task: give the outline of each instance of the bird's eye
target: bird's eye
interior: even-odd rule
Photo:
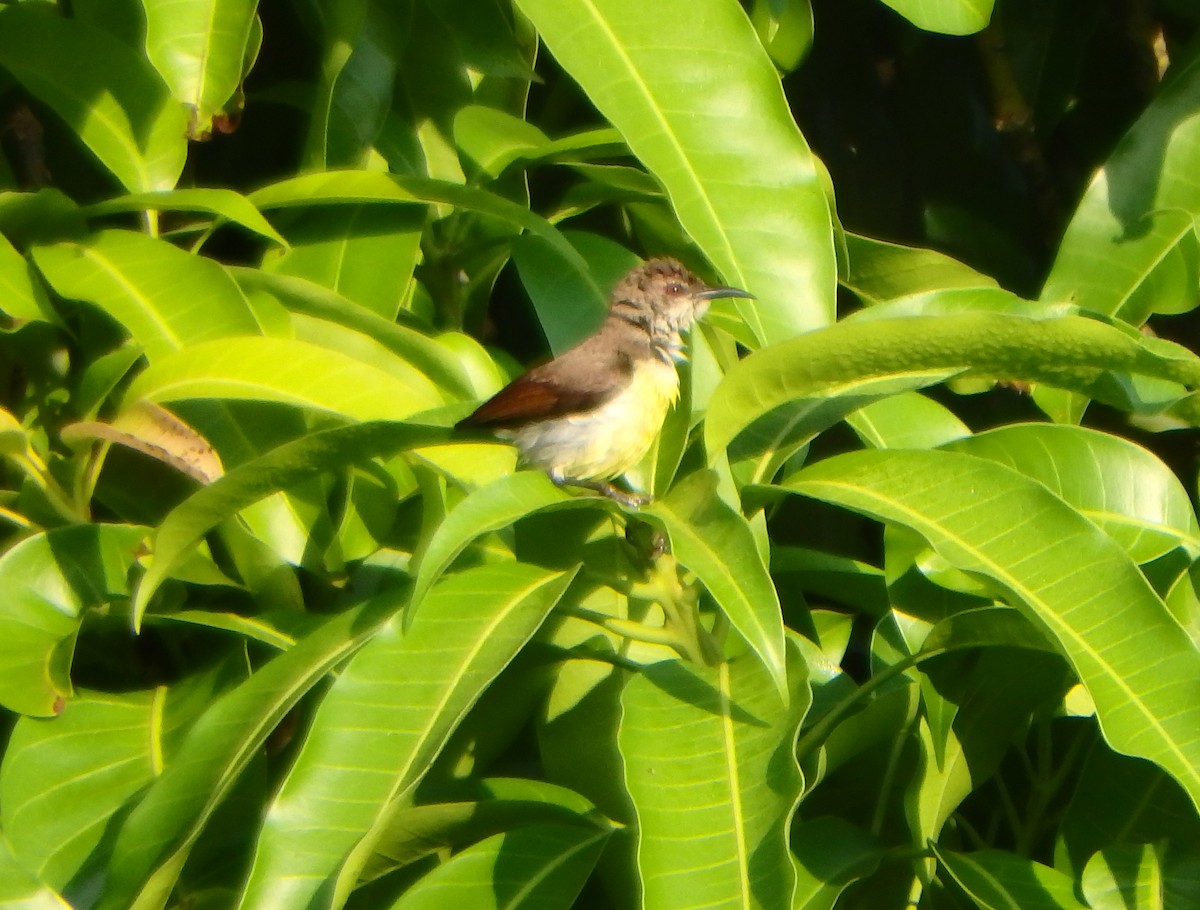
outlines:
[[[680,295],[685,293],[686,289],[684,285],[677,281],[673,281],[668,283],[665,290],[668,294],[675,295]]]

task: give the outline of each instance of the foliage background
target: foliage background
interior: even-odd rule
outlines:
[[[1195,5],[1182,0],[562,0],[81,0],[0,4],[0,907],[422,907],[1189,908],[1200,905],[1200,604],[1197,599],[1195,303],[1200,282],[1200,68]],[[527,362],[562,350],[596,327],[612,283],[640,257],[665,254],[757,295],[757,303],[723,301],[694,333],[680,402],[633,482],[657,496],[641,513],[555,488],[499,444],[452,435],[448,428]]]

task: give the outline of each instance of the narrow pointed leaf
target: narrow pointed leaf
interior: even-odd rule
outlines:
[[[645,906],[663,910],[709,906],[773,908],[790,906],[796,878],[788,845],[790,819],[803,785],[794,756],[795,735],[808,702],[803,663],[794,647],[789,652],[790,705],[785,709],[771,677],[758,662],[742,657],[712,668],[665,661],[647,666],[628,683],[621,697],[622,713],[618,737],[627,787],[637,815],[638,865]]]
[[[88,215],[103,215],[147,210],[179,212],[196,212],[218,216],[218,220],[235,224],[283,246],[287,245],[286,241],[244,195],[228,188],[186,188],[167,191],[131,194],[104,200],[87,207]]]
[[[673,552],[680,562],[694,573],[765,666],[780,695],[786,698],[787,690],[783,622],[778,596],[746,520],[716,495],[717,478],[713,472],[701,472],[682,481],[663,499],[656,501],[646,513],[661,522],[670,539]]]
[[[1007,592],[1015,605],[1055,639],[1093,699],[1104,736],[1115,750],[1156,762],[1181,783],[1197,806],[1200,798],[1200,652],[1119,545],[1047,489],[1004,466],[982,459],[945,452],[871,451],[834,457],[804,470],[782,488],[827,501],[915,530],[955,568],[987,577]]]
[[[455,727],[485,689],[539,627],[573,576],[516,563],[475,568],[448,579],[431,593],[424,608],[405,633],[397,616],[349,663],[323,701],[304,744],[267,816],[240,908],[304,907],[321,890],[329,887],[353,850],[359,865],[369,858],[373,835],[387,822],[389,804],[421,779]],[[350,883],[356,878],[355,860],[345,874]]]
[[[759,302],[738,307],[762,343],[778,341],[833,321],[836,268],[830,212],[817,165],[787,106],[776,71],[742,8],[724,0],[672,0],[639,5],[619,0],[593,0],[575,5],[551,0],[517,0],[553,54],[666,189],[682,225],[728,282],[756,294]]]

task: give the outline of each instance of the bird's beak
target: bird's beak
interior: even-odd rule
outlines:
[[[740,289],[731,287],[716,287],[706,289],[692,295],[694,299],[701,300],[711,300],[721,298],[733,298],[756,299],[754,295]]]

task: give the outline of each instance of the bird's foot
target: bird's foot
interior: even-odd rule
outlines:
[[[637,509],[648,504],[653,500],[651,496],[624,491],[610,483],[604,481],[588,480],[577,478],[556,476],[552,474],[550,479],[558,486],[573,486],[591,490],[615,501],[628,508]]]

